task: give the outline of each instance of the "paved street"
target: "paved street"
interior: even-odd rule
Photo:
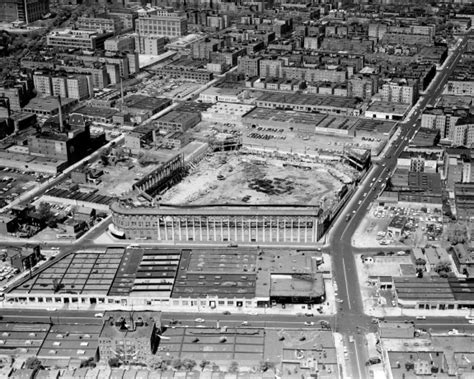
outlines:
[[[237,326],[275,328],[287,328],[302,329],[319,327],[321,321],[328,321],[333,329],[339,329],[336,317],[326,316],[316,316],[312,317],[281,315],[261,315],[257,317],[253,314],[233,314],[227,315],[216,313],[205,313],[163,312],[162,319],[163,325],[171,325],[175,320],[179,326],[193,327],[197,325],[216,327],[219,322],[219,327],[226,326]],[[48,308],[46,309],[2,309],[1,321],[8,322],[42,323],[81,324],[99,324],[103,322],[97,311],[91,310],[69,310]],[[442,333],[454,328],[461,332],[474,333],[474,324],[469,324],[468,320],[462,317],[457,318],[443,317],[435,317],[424,320],[411,320],[405,316],[400,317],[386,317],[385,320],[403,322],[407,321],[415,323],[416,328],[429,330],[433,333]],[[361,332],[369,332],[377,330],[377,325],[370,323],[360,328]],[[306,324],[313,323],[313,325]]]
[[[376,330],[376,325],[372,322],[372,318],[364,314],[355,263],[354,252],[361,249],[352,249],[352,238],[370,203],[378,196],[395,166],[399,155],[419,128],[418,120],[424,108],[435,101],[439,97],[448,78],[466,45],[467,36],[453,54],[420,101],[411,115],[401,126],[401,133],[386,153],[386,158],[372,168],[361,185],[341,214],[338,220],[331,228],[330,246],[327,250],[333,257],[334,280],[337,286],[337,298],[341,300],[337,304],[338,315],[332,317],[322,316],[307,317],[276,315],[233,314],[229,315],[217,314],[164,313],[163,324],[170,324],[175,321],[184,326],[204,325],[209,326],[236,326],[246,322],[248,327],[287,328],[315,328],[322,319],[328,321],[334,330],[344,334],[350,357],[348,365],[350,378],[367,378],[368,374],[365,364],[368,358],[363,334]],[[10,322],[37,322],[96,324],[103,322],[99,317],[94,317],[95,311],[59,310],[52,308],[48,310],[2,309],[2,320]],[[462,332],[474,332],[474,325],[469,323],[465,318],[430,318],[426,320],[416,320],[405,317],[386,317],[386,320],[406,321],[414,321],[418,328],[429,329],[431,333],[442,332],[455,328]],[[46,262],[40,270],[44,269],[59,259],[78,249],[100,247],[94,244],[94,239],[106,230],[108,225],[104,223],[74,245],[64,245],[56,259]],[[349,336],[354,336],[354,343],[349,343]],[[377,248],[369,251],[379,251],[385,249]],[[202,317],[203,322],[195,320]],[[346,215],[351,215],[347,222]],[[129,243],[124,242],[124,247]]]
[[[338,296],[342,301],[339,305],[336,318],[337,330],[347,335],[355,335],[355,343],[348,346],[351,358],[356,357],[350,360],[349,374],[351,378],[364,378],[368,377],[365,364],[368,358],[365,347],[365,343],[362,334],[357,334],[357,326],[366,329],[371,322],[370,317],[364,315],[357,273],[356,264],[352,248],[352,238],[358,226],[361,222],[371,202],[376,199],[396,165],[398,157],[419,128],[418,120],[422,112],[427,105],[433,103],[441,95],[446,82],[467,44],[468,36],[465,36],[462,42],[449,58],[444,67],[435,78],[426,92],[425,96],[420,99],[415,109],[402,125],[400,134],[385,155],[386,159],[372,168],[357,192],[346,207],[331,231],[330,246],[329,250],[333,257],[334,278],[338,289]],[[350,220],[346,221],[346,214],[351,214]]]

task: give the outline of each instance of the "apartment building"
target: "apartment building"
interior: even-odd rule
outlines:
[[[78,74],[74,75],[56,75],[49,73],[38,72],[33,75],[33,80],[37,93],[46,96],[60,96],[63,98],[68,98],[82,100],[89,98],[93,95],[92,76],[90,75],[82,75]]]
[[[438,168],[438,163],[442,163],[442,158],[441,154],[437,153],[414,152],[410,151],[403,151],[397,159],[397,168],[407,169],[412,172],[436,173]]]
[[[260,63],[261,57],[244,56],[239,58],[239,64],[238,68],[240,72],[244,73],[245,75],[249,77],[253,77],[260,76]]]
[[[0,22],[8,22],[21,21],[27,23],[33,22],[42,18],[45,14],[49,13],[49,0],[2,0],[0,3]]]
[[[380,92],[382,99],[382,101],[392,103],[410,104],[410,105],[414,104],[417,100],[419,95],[418,92],[418,88],[419,84],[417,80],[407,79],[409,80],[402,79],[393,81],[383,84]]]
[[[28,101],[32,96],[32,90],[31,86],[27,80],[18,80],[13,83],[4,83],[0,88],[0,96],[8,98],[9,100],[11,110],[19,111],[24,106],[28,103]]]
[[[450,79],[445,87],[444,94],[450,95],[467,96],[474,96],[474,80],[467,79],[463,80],[452,80]]]
[[[163,67],[155,69],[156,74],[168,77],[181,79],[186,80],[194,80],[200,82],[208,82],[213,79],[213,73],[206,70],[196,69],[185,69],[178,67]]]
[[[107,87],[110,83],[110,79],[106,69],[106,63],[90,62],[92,63],[86,63],[80,66],[72,66],[60,65],[56,67],[59,70],[63,70],[69,73],[77,73],[89,75],[92,77],[92,87],[100,89]]]
[[[212,52],[218,51],[223,45],[223,41],[216,39],[204,39],[206,40],[196,42],[192,46],[192,58],[197,59],[210,60]]]
[[[113,9],[108,11],[108,16],[116,20],[121,31],[135,30],[135,22],[138,16],[137,12],[131,9],[119,8],[117,9]]]
[[[304,49],[311,50],[318,50],[320,45],[320,42],[321,38],[319,37],[305,37],[304,40]]]
[[[106,51],[115,52],[135,52],[135,37],[131,35],[122,35],[109,38],[104,42],[104,47]]]
[[[92,80],[90,76],[82,75],[77,75],[73,76],[69,76],[66,80],[67,93],[67,97],[75,99],[82,100],[89,98],[93,96]]]
[[[386,24],[378,23],[371,23],[369,24],[368,33],[369,39],[373,39],[373,40],[377,41],[383,38],[383,37],[387,31],[388,26]]]
[[[474,168],[472,167],[474,163],[474,158],[471,150],[464,148],[447,148],[444,161],[444,175],[446,182],[446,187],[449,191],[453,191],[455,183],[467,183],[474,182]]]
[[[85,55],[73,54],[63,54],[62,57],[69,57],[77,61],[83,62],[85,64],[94,66],[99,64],[114,65],[118,66],[119,71],[121,76],[126,80],[131,74],[135,74],[139,68],[136,63],[138,59],[138,55],[134,51],[129,53],[106,54],[96,53],[92,55],[83,54]],[[112,84],[116,84],[118,82],[111,82]]]
[[[347,71],[342,66],[338,66],[329,68],[323,67],[319,68],[301,67],[286,66],[285,62],[283,60],[261,59],[259,65],[260,77],[268,77],[292,79],[304,80],[310,82],[317,82],[321,81],[332,82],[345,82],[347,79]]]
[[[64,98],[68,97],[67,92],[66,77],[62,76],[58,76],[56,77],[52,77],[51,80],[53,95],[54,96],[59,96],[63,98]]]
[[[370,76],[364,75],[355,75],[349,79],[348,84],[348,96],[361,98],[365,100],[369,100],[375,94],[377,87],[377,75]]]
[[[421,127],[426,128],[438,129],[440,132],[441,138],[448,138],[451,134],[451,129],[455,126],[457,122],[462,116],[459,112],[451,109],[429,109],[424,111],[421,118]]]
[[[155,36],[141,36],[137,35],[135,43],[138,49],[140,54],[153,55],[161,55],[166,51],[165,47],[166,41],[165,37]]]
[[[33,75],[33,80],[35,89],[37,93],[43,95],[48,96],[52,96],[53,94],[52,84],[51,77],[49,74],[44,74],[40,72],[38,72]]]

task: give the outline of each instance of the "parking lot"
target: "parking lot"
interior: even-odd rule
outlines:
[[[8,260],[4,261],[6,262],[0,261],[0,286],[4,285],[14,277],[20,271],[16,268],[11,266],[11,265]],[[5,253],[3,252],[4,251],[0,252],[1,255]]]
[[[399,245],[400,246],[425,246],[429,243],[436,243],[440,241],[443,233],[443,215],[440,207],[432,206],[406,206],[398,204],[380,205],[374,204],[370,209],[355,235],[354,244],[359,247],[369,247]],[[393,233],[394,228],[392,221],[397,218],[402,221],[401,234]]]
[[[11,168],[4,167],[0,167],[0,206],[5,206],[24,192],[29,190],[52,177],[46,174],[34,173],[29,173]]]

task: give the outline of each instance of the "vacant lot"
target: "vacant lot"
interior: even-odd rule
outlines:
[[[164,194],[162,199],[162,203],[185,204],[239,203],[258,204],[297,204],[330,206],[334,202],[336,192],[344,185],[323,167],[308,168],[304,169],[290,166],[283,167],[282,162],[268,160],[264,161],[256,159],[249,155],[241,155],[237,153],[219,153],[204,159],[193,172],[179,184]]]

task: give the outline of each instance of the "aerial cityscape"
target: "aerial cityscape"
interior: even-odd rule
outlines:
[[[0,378],[30,379],[67,378],[96,379],[271,379],[373,379],[474,378],[474,0],[0,0]]]

